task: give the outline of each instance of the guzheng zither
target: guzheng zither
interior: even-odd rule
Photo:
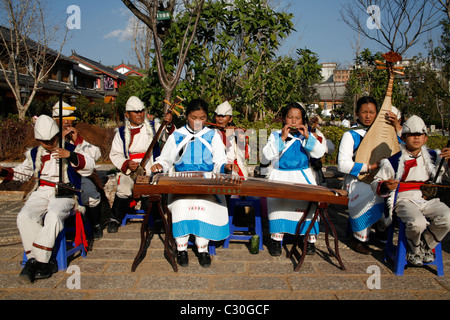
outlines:
[[[348,201],[347,192],[343,190],[324,187],[315,185],[286,183],[280,182],[270,182],[264,179],[254,178],[249,178],[243,179],[239,177],[228,175],[208,173],[188,172],[184,172],[173,175],[163,174],[158,174],[154,176],[151,182],[149,177],[139,176],[133,189],[134,197],[138,197],[154,193],[161,194],[217,194],[247,196],[257,196],[287,199],[305,200],[315,202],[325,202],[330,204],[347,205]]]
[[[325,222],[325,240],[329,253],[337,258],[341,268],[345,269],[339,254],[337,233],[329,218],[325,204],[347,205],[348,201],[347,192],[343,190],[333,189],[315,185],[297,184],[291,184],[279,182],[269,182],[265,179],[249,178],[243,179],[237,176],[208,173],[189,172],[171,174],[157,174],[151,179],[145,176],[138,176],[133,191],[133,195],[136,199],[141,196],[149,196],[150,205],[141,227],[141,246],[130,270],[135,271],[144,254],[150,231],[148,227],[149,215],[152,205],[156,205],[164,224],[166,232],[164,241],[165,253],[174,270],[178,270],[177,264],[175,260],[176,246],[171,229],[171,214],[166,204],[162,200],[162,194],[216,194],[246,196],[269,197],[303,200],[319,203],[318,209],[314,215],[311,226],[319,217]],[[288,257],[295,256],[299,261],[295,271],[299,269],[305,257],[305,254],[300,255],[297,250],[300,237],[296,234],[296,239]],[[328,237],[330,233],[334,238],[335,250],[330,247]],[[306,241],[304,241],[303,252],[305,252]],[[300,226],[306,215],[299,222]]]

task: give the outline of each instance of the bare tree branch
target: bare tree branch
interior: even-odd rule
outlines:
[[[443,16],[443,10],[437,7],[437,1],[444,1],[449,2],[449,0],[349,0],[347,4],[341,12],[341,16],[344,22],[353,30],[361,34],[365,37],[376,42],[390,51],[397,52],[402,55],[412,46],[416,44],[420,39],[421,35],[430,31],[438,26]],[[376,27],[374,25],[370,26],[371,18],[375,21],[381,20],[381,25]],[[370,6],[375,6],[380,10],[374,13],[367,11]]]
[[[0,8],[4,14],[0,24],[6,27],[0,27],[0,66],[6,81],[14,96],[19,117],[23,119],[27,110],[34,98],[41,85],[57,62],[59,58],[67,36],[67,27],[58,52],[50,48],[57,37],[59,30],[56,25],[49,22],[46,18],[46,0],[25,0],[21,1],[5,0],[0,0]],[[31,82],[29,84],[31,91],[25,102],[22,101],[21,92],[20,74],[26,75]]]
[[[181,76],[189,49],[195,37],[201,13],[205,0],[194,0],[190,2],[186,1],[183,2],[184,8],[190,12],[190,20],[181,43],[181,48],[177,66],[174,74],[168,74],[164,66],[164,61],[162,55],[162,40],[157,30],[157,15],[159,0],[134,0],[138,3],[145,7],[147,14],[140,9],[140,6],[136,5],[132,0],[121,0],[136,17],[144,23],[152,30],[155,50],[155,59],[157,67],[159,80],[165,91],[165,98],[169,100]],[[173,16],[177,2],[176,0],[170,0],[166,9],[171,12],[172,17]],[[191,26],[193,19],[194,21],[192,27]],[[191,32],[190,38],[189,36],[189,32]]]

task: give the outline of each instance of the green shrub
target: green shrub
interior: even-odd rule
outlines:
[[[334,152],[325,156],[324,161],[323,159],[324,164],[336,164],[337,162],[337,158],[339,150],[339,145],[342,137],[345,132],[349,130],[348,128],[339,127],[335,126],[324,126],[320,128],[320,130],[328,140],[329,140],[334,144],[335,148]]]
[[[437,149],[441,149],[445,147],[447,145],[449,138],[439,134],[432,134],[428,136],[427,147],[433,150]]]

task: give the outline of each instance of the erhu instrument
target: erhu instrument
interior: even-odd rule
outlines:
[[[429,200],[433,199],[434,198],[440,198],[442,202],[446,195],[448,199],[448,192],[450,191],[442,190],[440,189],[443,188],[450,188],[450,185],[447,185],[437,184],[437,181],[443,165],[445,161],[445,158],[441,158],[441,160],[436,171],[434,178],[431,182],[423,184],[420,189],[421,189],[422,193],[424,199]],[[450,148],[450,138],[447,143],[446,148]],[[445,191],[445,196],[444,194]]]
[[[69,182],[65,183],[63,180],[63,161],[60,157],[58,167],[59,165],[59,183],[55,183],[56,193],[56,197],[72,197],[75,193],[80,191],[75,188],[74,184]],[[67,87],[59,94],[59,114],[58,118],[59,122],[59,133],[58,131],[59,148],[62,149],[64,148],[64,142],[65,136],[64,138],[62,134],[63,128],[63,119],[66,117],[63,117],[63,110],[70,110],[74,111],[76,109],[73,107],[63,107],[63,96],[65,92],[69,89]],[[67,120],[73,120],[73,117],[71,117]]]
[[[367,132],[356,153],[355,160],[356,163],[371,164],[377,162],[383,158],[387,158],[400,151],[396,130],[385,118],[385,113],[392,110],[392,99],[393,87],[396,74],[405,75],[402,71],[403,67],[396,67],[395,64],[403,59],[398,53],[392,52],[388,52],[382,56],[386,61],[386,63],[376,60],[378,70],[388,70],[389,80],[386,94],[382,106],[377,115],[376,119]],[[357,177],[366,183],[370,183],[378,170],[374,170],[369,173],[362,173]]]

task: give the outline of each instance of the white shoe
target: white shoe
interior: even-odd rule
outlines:
[[[418,253],[408,252],[406,256],[407,261],[411,264],[415,266],[423,266],[423,258],[422,254]]]
[[[423,243],[421,245],[421,252],[423,255],[423,263],[432,263],[435,259],[435,254],[432,249],[429,248],[427,244]]]

